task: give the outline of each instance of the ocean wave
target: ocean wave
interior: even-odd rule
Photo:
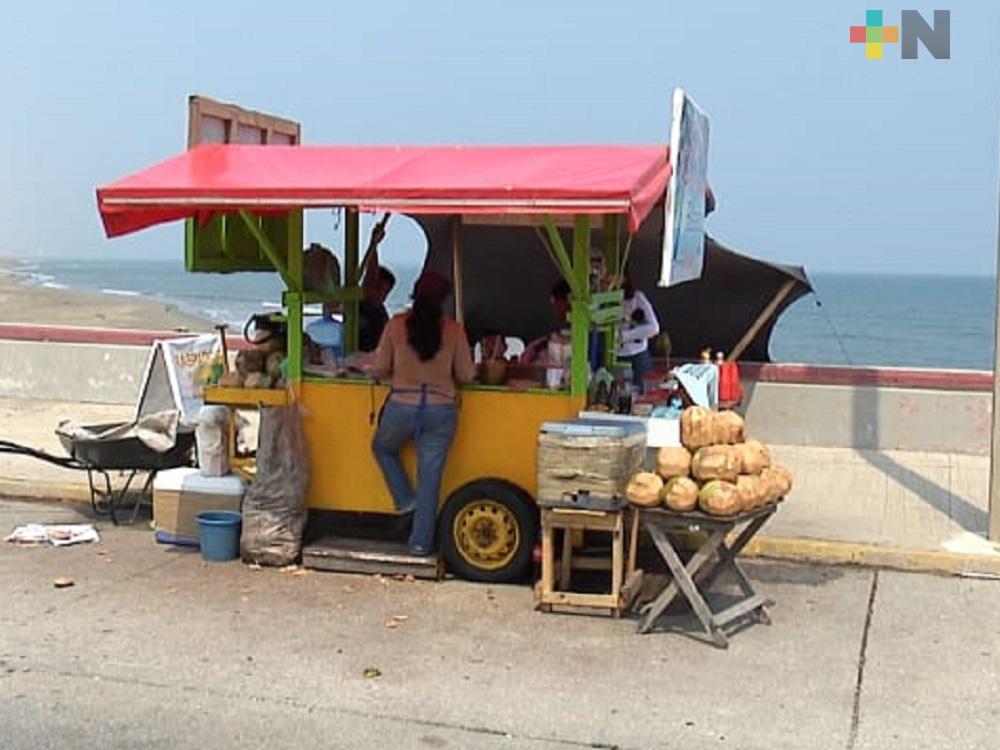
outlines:
[[[104,294],[119,296],[134,297],[139,297],[143,295],[139,292],[128,290],[122,290],[110,288],[103,288],[99,291]]]
[[[68,285],[52,281],[48,281],[40,284],[42,288],[58,290],[67,290],[71,288]]]

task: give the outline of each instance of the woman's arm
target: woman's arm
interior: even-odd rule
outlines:
[[[467,337],[464,328],[456,322],[455,326],[457,330],[456,341],[456,348],[454,362],[454,376],[457,383],[471,383],[475,379],[476,371]]]
[[[377,377],[381,379],[390,379],[392,375],[393,366],[393,350],[392,339],[390,335],[390,325],[386,325],[383,331],[378,345],[375,352],[374,361],[374,368]]]

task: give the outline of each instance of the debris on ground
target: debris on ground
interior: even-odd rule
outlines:
[[[378,668],[374,667],[366,667],[363,671],[362,676],[366,679],[374,679],[380,677],[382,674]]]
[[[23,545],[31,545],[50,544],[54,546],[65,546],[82,543],[99,542],[100,538],[94,526],[89,524],[26,524],[16,528],[9,536],[5,537],[5,541]]]
[[[53,580],[54,587],[59,589],[71,587],[75,585],[75,583],[73,579],[69,577],[58,577]]]
[[[384,624],[384,627],[388,629],[394,629],[398,627],[409,619],[409,616],[404,614],[396,614],[387,619]]]

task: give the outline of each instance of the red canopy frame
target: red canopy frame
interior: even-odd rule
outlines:
[[[97,190],[98,205],[107,236],[116,237],[169,221],[205,216],[206,212],[246,210],[261,214],[297,209],[348,206],[365,210],[394,211],[413,214],[473,214],[626,215],[630,234],[635,233],[656,202],[663,196],[671,172],[667,146],[408,146],[296,146],[213,144],[197,147]]]

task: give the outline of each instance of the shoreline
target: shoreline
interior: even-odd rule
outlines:
[[[175,305],[141,296],[85,291],[26,283],[27,276],[16,271],[31,262],[0,257],[0,323],[190,332],[211,332],[215,323],[209,319],[184,312]]]

